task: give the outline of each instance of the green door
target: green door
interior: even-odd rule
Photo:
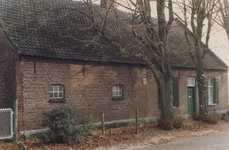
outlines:
[[[188,87],[188,113],[189,115],[193,115],[194,109],[194,97],[195,99],[194,94],[194,87]]]

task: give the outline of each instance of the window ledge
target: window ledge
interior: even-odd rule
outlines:
[[[216,106],[218,104],[215,103],[211,103],[213,104],[208,104],[208,106]]]
[[[123,97],[112,97],[112,100],[123,100],[125,98]]]
[[[178,108],[175,106],[173,106],[173,109]]]
[[[64,99],[49,99],[49,103],[65,103],[67,101]]]

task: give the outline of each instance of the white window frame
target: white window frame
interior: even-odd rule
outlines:
[[[50,99],[63,99],[64,97],[64,86],[60,85],[51,85],[49,88],[49,95]],[[57,93],[57,96],[54,95]],[[62,96],[59,95],[62,94]],[[52,92],[52,97],[51,95]],[[62,91],[61,89],[62,87]]]
[[[195,87],[195,82],[196,82],[194,77],[188,77],[187,80],[187,87]]]
[[[123,97],[123,86],[121,85],[113,85],[112,90],[112,97]]]
[[[213,105],[217,104],[212,102],[214,102],[214,78],[210,78],[207,80],[208,84],[208,89],[207,87],[208,93],[208,105]],[[212,82],[212,86],[211,84]]]

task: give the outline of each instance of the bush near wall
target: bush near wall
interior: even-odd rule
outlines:
[[[84,129],[78,125],[77,119],[76,121],[75,118],[77,115],[77,111],[74,105],[70,105],[72,106],[63,106],[52,109],[52,111],[46,111],[42,112],[42,118],[43,116],[42,122],[42,126],[46,127],[47,125],[49,129],[47,132],[42,133],[40,137],[37,137],[43,141],[45,141],[57,143],[66,143],[72,145],[72,144],[76,144],[84,141],[80,134],[84,133]]]

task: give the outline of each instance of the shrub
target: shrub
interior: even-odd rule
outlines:
[[[57,143],[61,143],[74,144],[82,142],[83,140],[80,134],[84,133],[84,132],[83,128],[79,126],[76,120],[74,119],[77,115],[77,111],[73,104],[69,107],[70,106],[63,106],[52,109],[52,111],[46,111],[42,112],[42,116],[43,118],[42,122],[42,126],[48,126],[49,128],[49,130],[47,132],[43,133],[41,137],[40,138],[41,140],[46,141]]]
[[[97,119],[93,114],[88,115],[90,116],[85,117],[84,122],[84,129],[87,131],[91,132],[98,129],[98,125],[97,124],[99,121],[98,117]]]
[[[169,130],[173,129],[173,125],[171,121],[170,120],[166,118],[164,119],[160,118],[158,121],[158,126],[164,129]]]
[[[181,128],[183,124],[184,118],[183,120],[182,116],[178,117],[174,117],[172,120],[173,127],[177,129]]]
[[[206,123],[217,124],[217,117],[216,117],[213,115],[200,115],[195,117],[194,116],[194,120],[201,121]]]

